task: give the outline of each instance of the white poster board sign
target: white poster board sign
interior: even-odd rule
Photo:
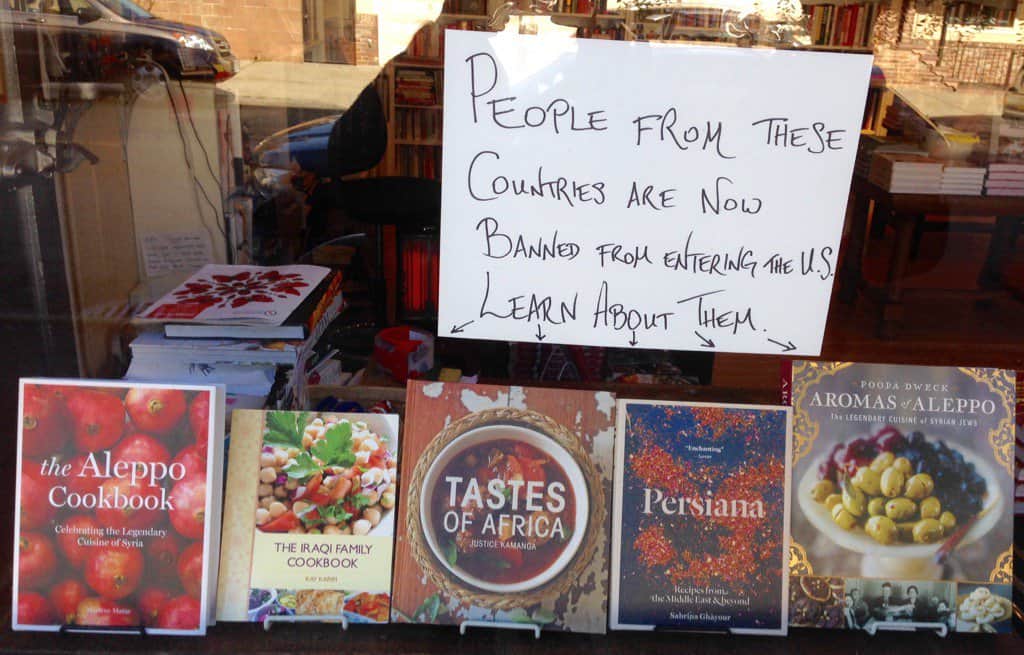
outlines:
[[[439,332],[441,336],[638,348],[817,355],[821,347],[872,61],[871,56],[716,47],[684,46],[448,31],[446,42]]]

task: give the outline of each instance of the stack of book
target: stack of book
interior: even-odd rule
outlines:
[[[992,162],[988,164],[988,175],[985,182],[985,193],[989,196],[1024,196],[1024,160]]]
[[[278,387],[273,404],[288,406],[305,400],[308,377],[315,369],[322,378],[321,360],[331,355],[316,351],[318,342],[344,305],[339,274],[326,267],[310,266],[270,267],[207,265],[135,318],[145,329],[131,344],[132,361],[125,378],[135,380],[167,380],[226,384],[231,407],[263,407],[273,389]],[[279,366],[288,369],[283,386],[276,384],[280,379]]]
[[[910,154],[882,153],[873,158],[868,179],[881,187],[893,193],[936,194],[941,193],[943,174],[943,163],[939,160],[932,159],[924,155]]]
[[[439,71],[433,71],[403,68],[396,71],[395,86],[395,99],[398,104],[426,106],[438,104],[438,98],[441,94],[440,89],[441,84]]]
[[[862,135],[859,141],[857,154],[855,159],[854,172],[857,177],[868,178],[875,153],[879,148],[883,147],[885,140],[880,137],[869,135]]]
[[[947,163],[943,169],[941,184],[941,193],[945,195],[969,195],[980,196],[984,187],[986,168],[963,163]]]

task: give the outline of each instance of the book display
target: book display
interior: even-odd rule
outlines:
[[[14,630],[57,631],[68,625],[76,629],[143,629],[154,634],[203,635],[211,618],[216,586],[220,528],[224,400],[220,389],[210,386],[174,386],[74,380],[25,379],[21,384],[15,512],[16,522],[12,621]]]
[[[260,622],[270,618],[299,616],[333,618],[343,617],[350,622],[387,623],[390,609],[391,567],[398,479],[398,416],[391,415],[238,410],[233,417],[232,452],[227,478],[217,613],[218,620]]]
[[[616,456],[612,551],[610,622],[613,629],[653,629],[657,626],[751,634],[787,634],[790,419],[789,408],[620,400],[617,407]]]
[[[409,382],[402,473],[402,501],[399,508],[392,620],[399,623],[458,624],[470,622],[533,624],[545,629],[592,633],[605,633],[614,401],[610,393],[494,386]]]
[[[915,2],[888,0],[283,0],[159,2],[12,0],[0,12],[0,213],[9,224],[0,259],[0,415],[7,421],[0,579],[0,653],[406,654],[765,655],[1016,655],[1024,651],[1024,102],[1024,1]]]
[[[801,589],[806,599],[796,595],[791,606],[791,625],[875,630],[899,629],[911,624],[961,631],[994,622],[1005,610],[998,599],[984,605],[971,604],[966,616],[955,622],[961,596],[980,585],[1009,603],[1007,584],[1011,581],[1013,526],[1009,509],[1013,491],[1013,462],[1015,385],[1013,372],[993,369],[921,367],[819,362],[793,362],[791,381],[794,422],[792,556],[793,587]],[[819,625],[816,612],[808,612],[814,597],[834,598],[828,625]]]

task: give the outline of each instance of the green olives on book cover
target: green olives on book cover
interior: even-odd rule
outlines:
[[[603,392],[442,383],[410,382],[408,386],[402,472],[402,500],[399,507],[392,620],[400,623],[459,624],[465,621],[534,624],[546,629],[598,633],[606,630],[608,528],[614,430],[614,396]]]
[[[999,595],[1012,581],[1012,518],[1015,373],[998,369],[908,366],[821,362],[793,362],[791,385],[794,420],[794,503],[791,572],[794,576],[791,625],[875,630],[914,625],[940,631],[990,632],[1003,616]],[[965,603],[960,591],[975,595]]]
[[[169,385],[85,380],[21,380],[18,439],[18,462],[12,616],[14,630],[58,631],[63,625],[73,629],[103,631],[142,629],[155,634],[196,635],[205,633],[214,598],[218,551],[224,415],[224,392],[216,386]]]
[[[790,408],[633,400],[619,400],[617,411],[616,459],[612,555],[611,627],[618,629],[650,630],[660,626],[674,629],[784,635],[787,629]]]

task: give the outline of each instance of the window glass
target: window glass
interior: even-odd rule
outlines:
[[[181,281],[198,262],[274,264],[344,261],[353,302],[345,319],[368,332],[399,323],[436,331],[438,233],[443,145],[461,126],[445,123],[443,56],[446,30],[492,31],[507,21],[522,34],[565,34],[566,38],[715,47],[800,49],[835,56],[847,53],[873,53],[875,70],[865,100],[858,150],[823,353],[828,358],[1022,366],[1024,350],[1017,327],[1024,318],[1024,227],[1024,168],[1016,168],[1024,153],[1024,36],[1014,0],[947,2],[940,0],[566,0],[508,3],[486,0],[263,0],[258,8],[228,0],[6,0],[13,11],[1,16],[3,92],[0,119],[5,139],[20,146],[3,152],[0,201],[4,216],[16,216],[23,239],[5,245],[5,260],[19,280],[15,315],[36,319],[16,344],[45,323],[54,335],[31,346],[48,354],[17,370],[118,376],[126,372],[137,327],[129,319],[140,307]],[[727,386],[773,386],[777,358],[705,353],[626,355],[618,351],[597,353],[599,378],[707,382]],[[584,378],[587,366],[568,351],[541,358],[535,345],[467,351],[462,343],[443,343],[453,363],[500,379],[538,377]],[[909,157],[926,159],[933,172],[895,181],[886,170]],[[69,17],[100,8],[110,20],[86,22]],[[793,193],[814,193],[813,183],[798,182]],[[614,104],[617,80],[608,79],[606,95]],[[34,13],[69,15],[67,21],[34,17]]]

